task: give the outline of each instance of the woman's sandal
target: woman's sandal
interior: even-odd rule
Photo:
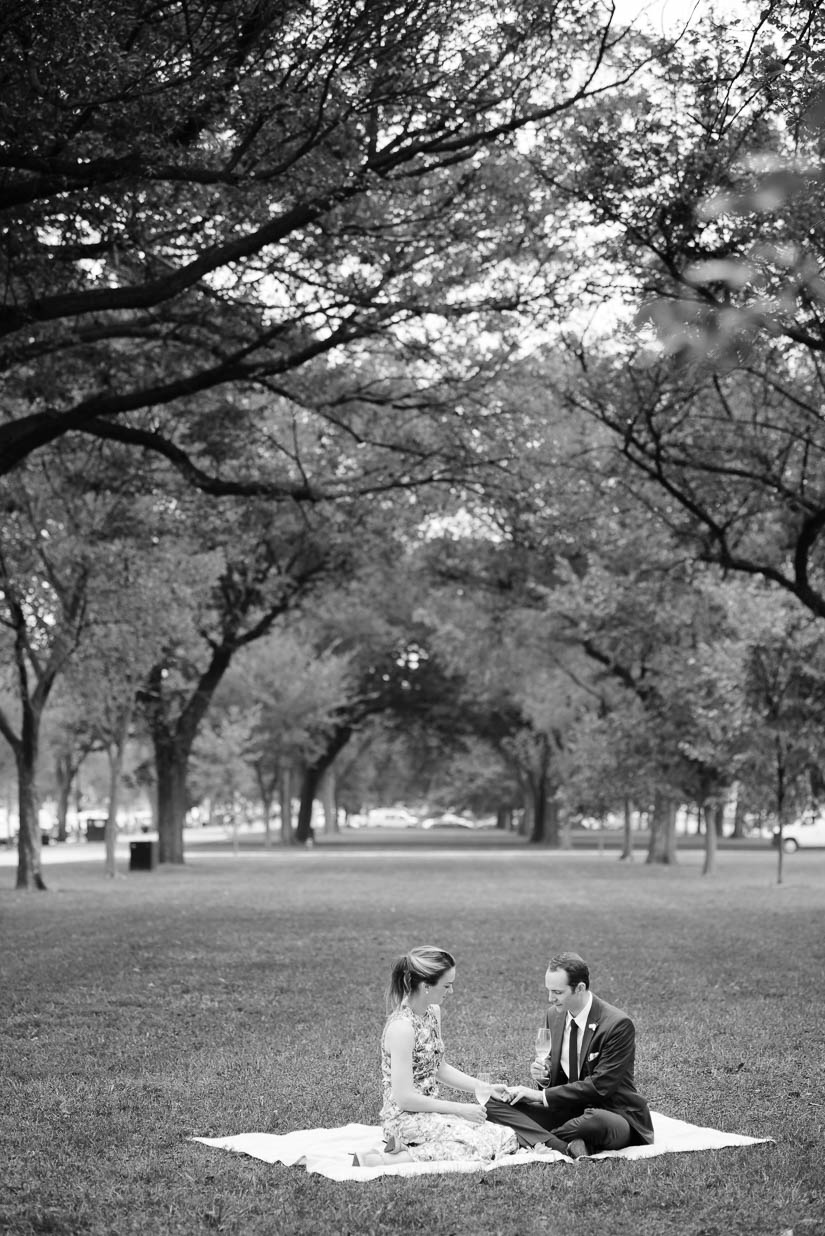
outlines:
[[[352,1166],[363,1167],[367,1167],[380,1166],[385,1164],[387,1160],[387,1155],[377,1149],[353,1153]]]
[[[407,1150],[407,1146],[398,1138],[394,1135],[390,1135],[386,1138],[384,1151],[370,1150],[353,1154],[352,1166],[369,1167],[387,1165],[393,1165],[397,1157]]]

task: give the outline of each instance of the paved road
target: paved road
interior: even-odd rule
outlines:
[[[340,851],[427,851],[431,850],[492,851],[518,851],[542,849],[546,852],[561,852],[543,847],[532,848],[524,837],[494,829],[471,831],[462,828],[434,830],[372,828],[355,830],[346,829],[335,835],[317,834],[315,848],[329,853]],[[53,842],[43,849],[43,867],[72,862],[103,862],[105,854],[103,842],[74,841],[58,844]],[[222,827],[185,830],[184,852],[197,851],[204,854],[225,854],[233,852],[233,836]],[[594,831],[576,830],[571,834],[569,851],[619,851],[622,845],[622,833],[616,830]],[[743,839],[722,838],[718,843],[719,850],[767,851],[771,849],[770,841],[762,836]],[[264,836],[261,830],[244,829],[239,833],[238,848],[241,853],[263,852]],[[142,839],[136,834],[123,834],[118,839],[116,852],[117,866],[129,865],[130,841]],[[704,839],[692,834],[678,836],[678,850],[696,850],[704,848]],[[17,855],[15,846],[0,846],[0,867],[17,867]],[[634,850],[638,856],[646,851],[650,834],[641,830],[633,834]],[[273,851],[281,850],[275,833]]]

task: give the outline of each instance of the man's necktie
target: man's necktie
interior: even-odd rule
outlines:
[[[578,1080],[579,1075],[578,1060],[578,1027],[575,1020],[571,1020],[569,1036],[569,1047],[568,1058],[569,1064],[568,1075],[570,1082]]]

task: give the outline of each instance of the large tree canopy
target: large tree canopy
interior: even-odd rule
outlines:
[[[706,18],[640,82],[611,97],[611,111],[589,102],[566,129],[563,147],[540,145],[535,152],[538,174],[568,200],[590,230],[592,295],[605,299],[598,280],[610,288],[609,339],[575,339],[576,365],[555,382],[575,412],[593,415],[610,430],[608,441],[632,466],[629,475],[619,460],[603,465],[625,479],[699,560],[768,580],[789,592],[818,617],[825,616],[823,433],[821,411],[825,341],[825,234],[822,227],[822,47],[825,25],[821,6],[772,0],[739,21]]]
[[[374,355],[379,338],[391,360],[404,359],[406,400],[416,388],[413,362],[426,356],[429,393],[438,374],[438,335],[469,316],[476,334],[489,315],[516,309],[551,283],[548,264],[557,244],[543,243],[536,223],[546,210],[511,139],[522,129],[552,127],[561,113],[629,76],[651,48],[627,52],[612,25],[613,7],[580,0],[500,5],[459,0],[306,4],[291,0],[199,0],[160,4],[51,1],[9,4],[0,23],[2,119],[0,206],[4,238],[0,368],[5,389],[0,437],[0,466],[4,471],[71,430],[159,450],[204,489],[314,499],[331,474],[310,475],[274,439],[262,409],[279,398],[298,411],[321,410],[336,429],[355,406],[365,435],[364,409],[398,400],[396,385],[376,385]],[[259,438],[261,462],[244,480],[227,474],[226,426]],[[373,353],[368,382],[361,373],[367,349]],[[431,451],[422,478],[432,479]]]

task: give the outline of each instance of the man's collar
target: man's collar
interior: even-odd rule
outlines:
[[[571,1016],[570,1020],[575,1020],[579,1028],[583,1030],[587,1022],[593,1002],[593,997],[592,992],[588,992],[587,1000],[581,1011],[574,1018]]]

